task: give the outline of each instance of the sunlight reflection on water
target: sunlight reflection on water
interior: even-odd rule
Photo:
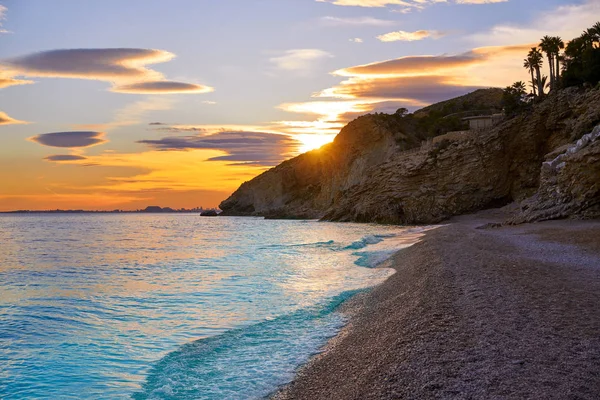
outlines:
[[[397,227],[371,225],[323,223],[312,221],[269,221],[253,218],[200,218],[194,215],[107,214],[101,215],[0,215],[0,399],[72,396],[76,398],[127,398],[140,387],[157,361],[191,341],[221,334],[229,330],[271,320],[316,304],[346,291],[372,286],[389,276],[391,270],[360,268],[353,264],[359,257],[350,245],[369,235],[406,233],[405,239],[397,239],[394,248],[410,245],[420,234]],[[376,249],[382,239],[376,238],[371,245]]]

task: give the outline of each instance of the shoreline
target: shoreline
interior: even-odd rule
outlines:
[[[600,288],[600,221],[563,220],[489,229],[477,229],[489,223],[498,222],[503,216],[501,210],[490,210],[452,219],[449,224],[427,232],[420,242],[394,254],[391,258],[396,273],[368,292],[353,297],[340,310],[350,316],[348,324],[316,355],[298,371],[294,380],[271,395],[274,400],[301,399],[496,398],[575,398],[590,399],[600,397]]]

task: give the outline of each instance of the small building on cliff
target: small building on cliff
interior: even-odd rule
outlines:
[[[503,114],[492,114],[488,115],[482,115],[467,117],[461,119],[469,123],[469,129],[472,130],[483,129],[491,127],[495,125],[500,122],[503,118]]]

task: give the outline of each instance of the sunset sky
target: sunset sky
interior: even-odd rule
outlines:
[[[576,36],[600,18],[600,0],[124,0],[0,0],[0,211],[20,209],[135,209],[153,205],[178,207],[216,206],[242,183],[283,160],[330,141],[344,124],[357,116],[372,111],[394,112],[399,106],[414,109],[483,87],[504,86],[529,77],[522,64],[528,49],[546,33],[568,39]]]

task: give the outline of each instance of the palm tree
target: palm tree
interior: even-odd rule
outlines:
[[[593,31],[589,30],[584,31],[580,37],[579,38],[582,42],[583,43],[585,48],[593,48],[594,46],[594,42],[595,38],[593,32]]]
[[[560,76],[560,62],[561,58],[560,51],[565,48],[565,44],[563,40],[559,36],[551,37],[552,41],[552,49],[554,53],[554,57],[556,65],[554,71],[554,83],[557,87],[559,82]]]
[[[550,85],[548,82],[548,77],[545,75],[544,75],[539,79],[536,78],[536,83],[538,87],[538,91],[541,90],[542,96],[544,93],[544,88],[546,88],[550,86]]]
[[[550,77],[550,84],[552,90],[554,87],[554,70],[553,72],[554,66],[554,49],[553,38],[547,35],[541,39],[539,46],[542,51],[547,55],[549,67]]]
[[[516,81],[518,82],[513,83],[512,88],[516,94],[520,95],[521,96],[526,94],[526,85],[525,83],[521,81]]]
[[[529,70],[529,71],[531,75],[531,84],[533,92],[533,95],[536,96],[536,88],[534,74],[534,67],[529,58],[525,58],[524,61],[523,67]]]
[[[528,59],[531,64],[535,70],[536,74],[537,89],[537,93],[540,97],[544,95],[544,86],[545,85],[541,84],[542,79],[541,72],[541,68],[543,64],[543,56],[537,48],[533,47],[528,54]]]

